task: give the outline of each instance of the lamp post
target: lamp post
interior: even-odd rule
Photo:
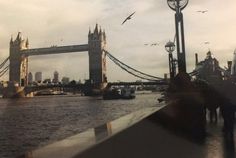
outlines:
[[[173,58],[173,54],[172,54],[175,49],[175,45],[174,42],[169,41],[165,46],[166,51],[169,53],[169,65],[170,79],[171,80],[174,78],[175,74],[175,62]]]
[[[167,3],[170,8],[176,12],[175,14],[175,18],[176,36],[177,54],[178,65],[178,69],[179,73],[182,72],[186,73],[186,66],[185,49],[185,45],[184,30],[183,15],[181,11],[188,5],[189,0],[167,0]]]

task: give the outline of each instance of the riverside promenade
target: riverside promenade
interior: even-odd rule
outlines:
[[[86,158],[101,157],[106,158],[110,157],[115,158],[129,158],[133,157],[138,158],[198,158],[235,158],[236,155],[235,150],[234,140],[229,141],[225,139],[221,130],[224,123],[220,122],[219,124],[208,124],[207,135],[205,139],[200,141],[196,139],[189,137],[182,133],[178,133],[175,131],[166,128],[158,122],[152,121],[152,116],[150,116],[126,130],[90,149],[79,155],[75,158]],[[158,114],[158,111],[156,114],[152,114],[154,115]]]

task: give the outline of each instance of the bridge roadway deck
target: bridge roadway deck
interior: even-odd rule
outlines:
[[[122,86],[131,85],[135,86],[142,85],[168,85],[168,82],[163,80],[159,80],[161,81],[151,82],[109,82],[108,84],[112,86]]]
[[[27,56],[42,55],[55,54],[66,53],[79,52],[88,51],[89,47],[88,44],[84,44],[82,45],[78,45],[62,46],[54,46],[46,48],[39,48],[23,50],[22,49],[21,53]]]

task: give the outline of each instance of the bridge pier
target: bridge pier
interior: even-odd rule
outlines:
[[[3,88],[3,98],[21,98],[26,96],[25,94],[24,87],[21,87],[11,82],[11,83],[8,84],[8,86]]]

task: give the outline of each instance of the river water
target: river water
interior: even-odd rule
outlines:
[[[156,99],[161,96],[157,93],[147,94],[137,95],[135,100],[102,100],[101,97],[62,96],[50,96],[19,99],[0,99],[0,158],[14,158],[27,152],[36,149],[79,133],[87,129],[99,126],[130,113],[147,107],[154,107],[159,105]],[[199,145],[199,151],[196,150],[193,154],[197,155],[202,149],[206,154],[203,158],[235,158],[236,152],[234,143],[235,137],[230,143],[226,142],[221,132],[222,126],[222,119],[219,124],[208,124],[208,132],[209,134],[204,144]],[[235,132],[234,137],[236,136]]]
[[[86,130],[86,129],[98,126],[118,118],[122,116],[141,109],[147,107],[157,106],[158,104],[157,99],[160,94],[143,94],[141,95],[137,95],[136,99],[130,100],[104,100],[100,97],[63,96],[51,96],[17,99],[0,99],[0,158],[12,158],[22,154],[27,151],[35,149],[65,138]]]

